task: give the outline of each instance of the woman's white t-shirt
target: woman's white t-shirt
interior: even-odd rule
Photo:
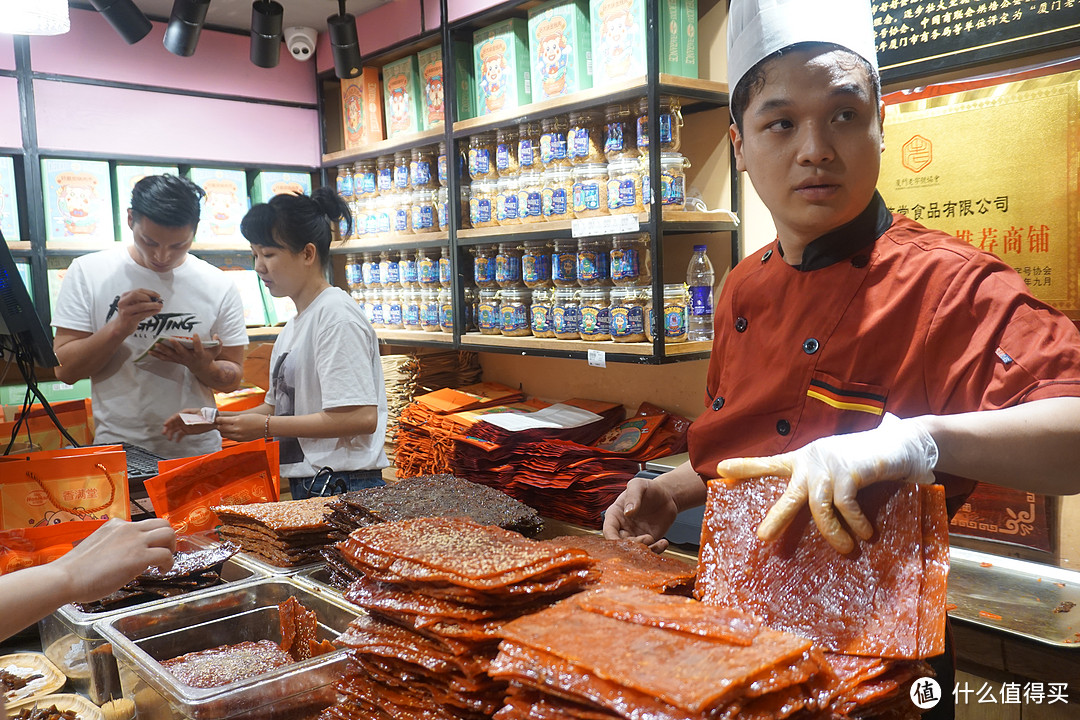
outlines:
[[[382,368],[375,331],[355,301],[339,287],[329,287],[319,294],[311,304],[286,324],[274,344],[271,359],[270,387],[265,401],[275,407],[275,415],[304,415],[340,407],[377,406],[378,427],[373,434],[330,438],[280,438],[280,464],[282,477],[311,477],[324,466],[336,471],[380,469],[389,465],[384,449],[387,416],[387,402]]]

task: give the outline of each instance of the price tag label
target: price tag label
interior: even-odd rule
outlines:
[[[606,368],[606,353],[603,351],[591,349],[587,351],[587,361],[589,366],[602,368]]]
[[[576,238],[593,236],[625,234],[639,232],[640,224],[636,214],[618,214],[613,215],[574,219],[571,226],[572,236]]]

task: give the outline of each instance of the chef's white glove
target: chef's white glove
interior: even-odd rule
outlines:
[[[938,459],[938,448],[933,438],[917,419],[900,419],[887,412],[878,427],[869,431],[824,437],[794,451],[770,457],[729,459],[718,463],[717,472],[721,478],[740,479],[767,476],[790,477],[785,492],[769,511],[757,530],[758,537],[765,542],[778,537],[807,501],[814,520],[823,536],[840,552],[847,553],[854,549],[854,542],[836,516],[834,509],[838,510],[850,529],[861,539],[870,539],[874,529],[859,507],[856,497],[859,489],[880,481],[901,480],[916,483],[933,483],[933,470]]]

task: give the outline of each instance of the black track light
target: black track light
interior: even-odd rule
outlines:
[[[146,36],[152,30],[152,24],[143,13],[134,5],[133,0],[91,0],[91,4],[129,45],[134,44]]]
[[[283,37],[282,29],[283,21],[283,6],[273,0],[256,0],[252,5],[252,14],[250,38],[250,59],[255,66],[266,68],[272,68],[278,65]]]
[[[163,41],[164,47],[175,55],[187,57],[194,53],[207,12],[210,0],[175,0]]]
[[[347,79],[357,77],[361,71],[361,56],[358,43],[358,38],[355,17],[351,14],[345,12],[345,0],[339,0],[339,14],[332,16],[327,19],[331,48],[334,60],[336,76],[341,79]]]

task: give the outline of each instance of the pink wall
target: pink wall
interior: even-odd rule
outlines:
[[[34,83],[39,145],[43,152],[79,151],[115,155],[180,158],[186,161],[231,162],[255,165],[272,164],[317,167],[321,162],[317,111],[305,109],[185,96],[39,80]]]
[[[451,22],[484,10],[499,4],[499,0],[448,0],[448,15]]]
[[[439,0],[422,0],[424,9],[425,29],[427,31],[438,29],[441,25],[440,10],[440,4]]]
[[[0,77],[0,147],[21,148],[22,144],[20,110],[17,82],[16,78]]]
[[[165,24],[156,22],[149,35],[134,45],[127,45],[97,12],[72,8],[71,13],[71,32],[58,36],[40,36],[31,38],[31,60],[34,71],[229,95],[307,103],[316,103],[315,69],[312,64],[294,61],[283,46],[279,66],[271,69],[257,68],[249,61],[249,39],[245,36],[205,30],[201,33],[196,53],[190,57],[177,57],[162,46]],[[0,68],[3,62],[0,48]]]
[[[7,70],[15,70],[13,39],[11,35],[0,34],[0,69]]]

